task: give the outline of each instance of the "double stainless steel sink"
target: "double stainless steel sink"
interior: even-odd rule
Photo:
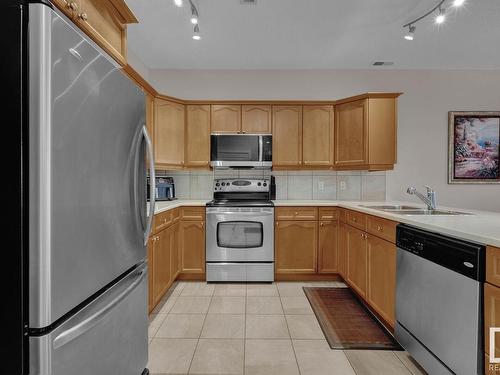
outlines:
[[[402,205],[363,205],[360,207],[363,207],[386,212],[395,214],[400,215],[412,216],[413,215],[439,215],[443,216],[447,215],[451,216],[462,215],[471,215],[470,213],[458,212],[459,211],[441,210],[435,209],[431,210],[426,208],[422,208],[414,206]]]

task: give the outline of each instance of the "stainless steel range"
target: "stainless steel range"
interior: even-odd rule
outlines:
[[[214,200],[208,203],[206,213],[207,218],[206,241],[206,276],[208,282],[240,281],[269,282],[274,281],[274,208],[271,199],[272,188],[270,179],[215,179],[214,184]]]

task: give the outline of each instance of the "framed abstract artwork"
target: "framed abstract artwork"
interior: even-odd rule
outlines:
[[[449,112],[449,184],[485,184],[500,183],[499,149],[500,147],[500,112]]]

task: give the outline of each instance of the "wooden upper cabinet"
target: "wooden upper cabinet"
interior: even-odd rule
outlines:
[[[273,106],[272,111],[273,119],[272,123],[273,143],[273,166],[278,167],[293,167],[302,165],[302,106]]]
[[[208,168],[210,161],[210,105],[187,105],[186,110],[187,119],[186,120],[186,167],[204,167]]]
[[[137,20],[123,0],[57,0],[54,2],[59,8],[62,4],[66,10],[66,14],[70,16],[79,28],[92,38],[97,44],[105,50],[122,65],[126,65],[126,55],[127,47],[126,32],[127,24],[132,23],[137,23]]]
[[[185,110],[184,105],[169,101],[157,98],[155,102],[154,141],[155,164],[159,167],[163,167],[180,168],[184,166],[185,119]]]
[[[275,221],[275,261],[276,273],[315,273],[317,266],[317,241],[318,225],[317,221]]]
[[[366,234],[362,231],[356,228],[347,225],[347,279],[349,283],[362,297],[366,298],[367,284],[367,247]]]
[[[367,146],[366,139],[367,133],[365,117],[366,115],[366,100],[362,100],[335,106],[335,115],[336,119],[335,124],[335,166],[354,165],[363,165],[367,163]]]
[[[334,160],[334,115],[333,106],[303,106],[302,145],[303,164],[306,166],[333,166]]]
[[[368,236],[367,243],[367,259],[368,279],[367,300],[382,317],[382,318],[394,328],[395,322],[395,303],[396,281],[396,248],[395,244],[373,236]]]
[[[241,130],[241,105],[211,105],[211,133],[239,133]]]
[[[320,221],[319,226],[318,261],[318,273],[331,273],[338,272],[339,268],[338,265],[339,261],[338,250],[338,241],[339,221]]]
[[[271,123],[271,105],[242,105],[241,111],[242,115],[242,120],[241,129],[242,133],[257,134],[269,134],[272,132]]]
[[[359,169],[380,170],[392,169],[396,161],[397,108],[397,94],[392,94],[385,97],[372,97],[335,105],[335,166],[344,169],[355,167]]]

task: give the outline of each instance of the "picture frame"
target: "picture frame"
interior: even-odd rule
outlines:
[[[500,165],[499,161],[500,141],[500,112],[492,111],[473,111],[471,112],[449,111],[449,158],[448,166],[449,174],[449,184],[500,184]]]

